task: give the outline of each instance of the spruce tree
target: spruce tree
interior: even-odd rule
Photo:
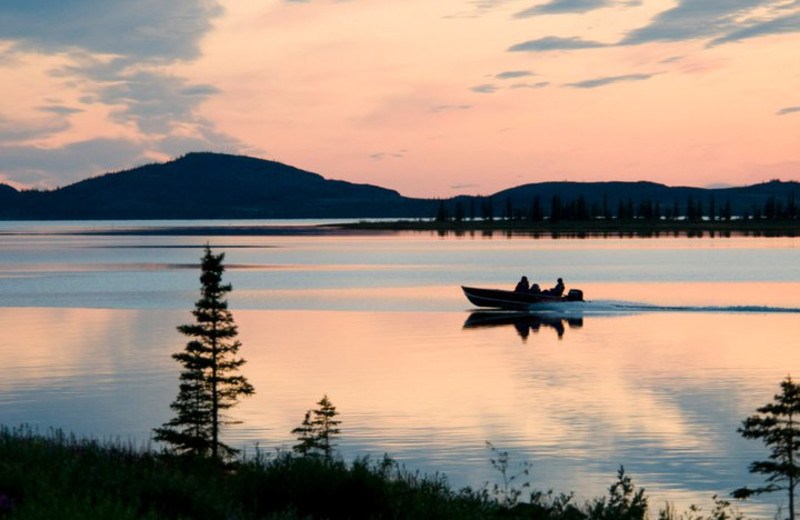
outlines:
[[[780,383],[781,393],[774,396],[774,401],[757,409],[758,414],[748,417],[738,431],[747,439],[761,439],[770,451],[768,460],[750,463],[750,472],[767,475],[767,486],[751,489],[746,487],[735,490],[732,494],[737,498],[746,498],[752,495],[784,490],[788,495],[789,519],[794,520],[794,501],[795,490],[800,480],[800,386],[792,381],[790,376]]]
[[[318,409],[307,411],[301,426],[291,431],[297,436],[299,442],[292,449],[303,456],[310,455],[322,455],[328,460],[332,459],[334,445],[332,439],[340,433],[338,426],[341,422],[333,418],[339,413],[326,395],[317,403]]]
[[[241,343],[236,339],[238,332],[225,297],[232,289],[231,284],[222,284],[224,253],[214,255],[207,244],[201,262],[201,296],[192,312],[196,323],[178,326],[178,330],[190,338],[182,352],[176,353],[172,357],[183,365],[178,395],[170,407],[176,413],[175,417],[160,428],[154,429],[154,440],[168,444],[176,453],[217,458],[232,455],[237,451],[219,441],[220,426],[224,424],[232,424],[222,416],[222,412],[234,406],[240,397],[253,395],[254,389],[244,376],[238,373],[245,360],[237,356]]]

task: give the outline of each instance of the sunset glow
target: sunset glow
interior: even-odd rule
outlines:
[[[271,0],[252,2],[201,0],[105,2],[35,0],[0,4],[0,67],[5,93],[0,103],[0,181],[19,187],[59,187],[93,175],[205,150],[246,154],[287,163],[328,177],[385,186],[406,195],[427,197],[493,193],[513,185],[552,180],[650,180],[670,185],[752,184],[774,178],[800,180],[800,5],[794,0],[711,1],[707,0],[448,0],[433,2],[422,0]]]

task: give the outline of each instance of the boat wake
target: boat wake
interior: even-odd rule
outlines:
[[[711,306],[683,305],[660,305],[648,303],[611,300],[596,300],[584,306],[584,310],[586,314],[609,313],[634,313],[657,312],[672,312],[693,313],[697,312],[708,313],[779,313],[800,314],[800,308],[794,307],[780,307],[751,305]]]

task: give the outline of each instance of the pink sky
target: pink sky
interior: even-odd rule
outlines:
[[[0,102],[0,181],[19,187],[59,187],[89,176],[205,150],[239,153],[280,161],[333,178],[382,185],[412,196],[488,194],[519,184],[552,180],[650,180],[670,185],[751,184],[771,179],[800,180],[800,2],[796,0],[440,0],[286,0],[246,1],[178,0],[165,4],[156,0],[91,2],[87,0],[35,1],[0,4],[0,66],[5,94]]]

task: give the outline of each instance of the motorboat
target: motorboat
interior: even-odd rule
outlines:
[[[546,307],[550,304],[559,304],[567,302],[584,302],[582,290],[577,289],[570,289],[566,295],[559,295],[551,294],[546,291],[538,292],[529,292],[462,286],[463,291],[468,300],[476,306],[513,310],[532,310]]]

